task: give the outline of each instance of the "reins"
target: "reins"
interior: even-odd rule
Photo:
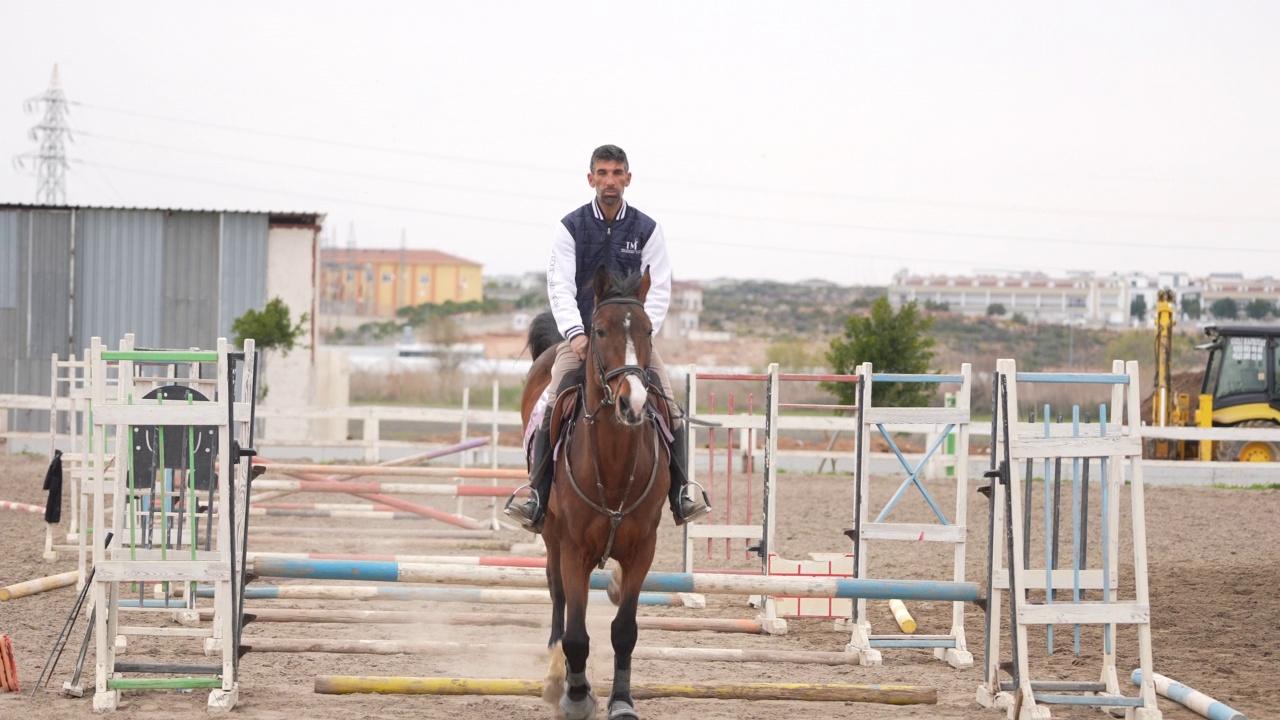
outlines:
[[[591,457],[601,502],[594,501],[583,492],[573,475],[570,451],[573,438],[575,424],[571,424],[565,442],[567,480],[575,492],[589,507],[610,518],[610,529],[605,548],[597,564],[600,569],[604,568],[616,537],[616,530],[626,515],[633,511],[645,500],[655,484],[660,457],[658,431],[654,425],[653,457],[649,479],[642,493],[628,506],[627,499],[634,485],[640,454],[636,452],[624,492],[616,510],[606,507],[607,498],[598,462],[599,456],[595,433],[588,431]],[[599,404],[590,413],[586,409],[585,386],[577,404],[585,424],[591,427],[602,409],[615,404],[616,400],[609,382],[615,378],[630,373],[638,374],[643,382],[646,378],[646,369],[636,365],[622,365],[607,372],[593,335],[588,338],[597,378],[601,384],[603,396]],[[633,298],[616,297],[603,300],[596,305],[596,313],[603,306],[614,304],[625,304],[643,307],[643,303]]]

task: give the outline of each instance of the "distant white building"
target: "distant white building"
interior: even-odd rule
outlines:
[[[1131,303],[1139,296],[1143,297],[1149,313],[1155,309],[1158,289],[1172,288],[1178,298],[1199,296],[1202,288],[1186,273],[1132,274],[1099,276],[1086,272],[1071,272],[1055,277],[1042,273],[1019,273],[1013,274],[981,273],[971,276],[916,276],[903,271],[894,276],[888,292],[890,303],[895,310],[912,301],[945,305],[952,311],[969,316],[983,316],[992,305],[1001,305],[1009,316],[1017,312],[1032,322],[1102,326],[1129,324]]]
[[[665,339],[681,338],[690,340],[713,341],[727,341],[732,339],[732,333],[717,331],[701,331],[700,326],[700,315],[703,308],[703,294],[700,286],[690,282],[672,281],[672,294],[667,316],[660,331],[659,337]]]

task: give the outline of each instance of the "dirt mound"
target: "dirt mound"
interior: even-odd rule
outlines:
[[[1184,394],[1190,396],[1189,407],[1192,413],[1198,404],[1198,396],[1201,390],[1204,373],[1203,369],[1178,373],[1174,373],[1171,379],[1172,393],[1177,394]],[[1155,391],[1151,390],[1144,398],[1141,409],[1141,417],[1144,422],[1150,424],[1152,420],[1152,406],[1154,401]]]

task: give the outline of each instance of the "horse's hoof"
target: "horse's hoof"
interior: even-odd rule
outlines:
[[[567,693],[561,697],[559,708],[562,716],[567,720],[587,720],[595,716],[596,706],[596,697],[589,692],[582,699],[574,701]]]
[[[635,710],[633,705],[624,701],[618,700],[609,705],[608,720],[639,720],[639,717]]]

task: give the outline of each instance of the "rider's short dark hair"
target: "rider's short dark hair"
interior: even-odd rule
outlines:
[[[629,165],[625,151],[615,145],[608,144],[600,146],[593,151],[590,164],[590,171],[594,172],[595,166],[598,161],[605,160],[616,161],[623,165],[625,170],[629,171]]]

